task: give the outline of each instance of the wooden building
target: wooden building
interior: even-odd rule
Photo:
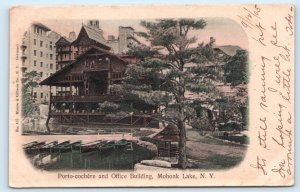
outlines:
[[[56,42],[57,64],[57,68],[60,69],[69,64],[73,61],[80,55],[91,47],[94,46],[98,47],[104,50],[110,51],[111,49],[110,47],[106,45],[106,41],[103,36],[103,32],[99,27],[99,25],[96,25],[90,24],[88,25],[84,25],[82,26],[78,36],[75,40],[71,40],[70,38],[62,37]]]
[[[179,154],[179,150],[178,146],[179,142],[179,131],[177,127],[169,124],[161,131],[152,137],[157,141],[157,144],[158,156],[169,157],[175,157]]]
[[[59,91],[56,96],[51,96],[50,100],[49,117],[60,116],[62,122],[68,122],[72,123],[73,121],[71,116],[75,114],[87,115],[90,113],[96,116],[99,103],[106,101],[118,102],[122,99],[116,96],[112,96],[109,89],[109,85],[115,83],[120,82],[125,72],[127,62],[119,57],[108,51],[95,46],[93,46],[77,57],[75,61],[74,61],[41,82],[40,84],[50,86],[50,91],[53,86],[60,88],[67,88],[66,91]],[[82,121],[89,121],[89,119],[82,118]]]
[[[115,103],[119,103],[125,100],[122,96],[114,95],[110,89],[110,85],[121,83],[123,77],[127,66],[128,62],[120,57],[109,51],[96,46],[92,46],[77,57],[75,61],[67,65],[40,83],[42,85],[48,85],[51,92],[51,87],[62,88],[67,91],[58,91],[55,96],[51,95],[49,109],[47,124],[48,124],[51,117],[58,118],[61,123],[66,124],[103,124],[138,125],[147,125],[152,119],[150,115],[142,114],[131,114],[116,121],[105,118],[106,114],[100,110],[100,105],[106,101]]]

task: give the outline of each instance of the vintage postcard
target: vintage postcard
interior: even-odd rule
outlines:
[[[27,187],[149,187],[184,186],[292,186],[294,182],[294,33],[294,6],[281,4],[272,5],[249,4],[243,5],[171,5],[91,6],[28,6],[12,7],[10,11],[10,69],[9,186],[18,188]]]

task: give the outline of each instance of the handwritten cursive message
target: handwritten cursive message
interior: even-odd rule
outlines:
[[[294,101],[293,94],[294,90],[293,79],[294,59],[293,61],[294,51],[294,10],[292,6],[287,6],[281,7],[277,6],[265,7],[261,5],[244,6],[238,17],[242,26],[249,36],[249,40],[251,45],[256,48],[257,52],[251,54],[254,62],[249,64],[258,72],[253,74],[255,81],[255,105],[259,111],[251,121],[255,122],[253,127],[249,127],[249,130],[254,132],[256,136],[252,138],[251,143],[257,147],[256,154],[252,158],[252,162],[249,167],[256,169],[259,174],[266,176],[275,176],[284,179],[293,176],[294,158],[294,134],[293,121],[294,115],[293,111],[294,107]],[[269,8],[274,8],[274,11],[281,9],[273,15],[267,14]]]

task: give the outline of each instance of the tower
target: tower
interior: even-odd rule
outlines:
[[[134,36],[134,29],[131,27],[127,27],[119,26],[119,52],[121,53],[127,50],[128,46],[128,40],[129,38]]]

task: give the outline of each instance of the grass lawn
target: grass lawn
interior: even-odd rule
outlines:
[[[231,168],[239,164],[245,158],[241,156],[232,156],[216,154],[214,154],[205,159],[206,160],[197,161],[197,160],[189,164],[191,168],[201,169],[212,170],[227,169]]]
[[[199,131],[194,130],[190,130],[187,132],[187,136],[188,140],[201,142],[202,143],[212,144],[221,145],[239,146],[241,146],[238,144],[224,141],[220,139],[217,139],[213,137],[205,135],[201,135]]]
[[[231,168],[239,164],[244,158],[247,147],[243,145],[233,143],[224,141],[213,137],[201,135],[198,131],[189,129],[187,132],[187,137],[189,141],[187,143],[187,154],[188,158],[192,160],[189,165],[189,167],[198,169],[213,170],[226,169]]]

